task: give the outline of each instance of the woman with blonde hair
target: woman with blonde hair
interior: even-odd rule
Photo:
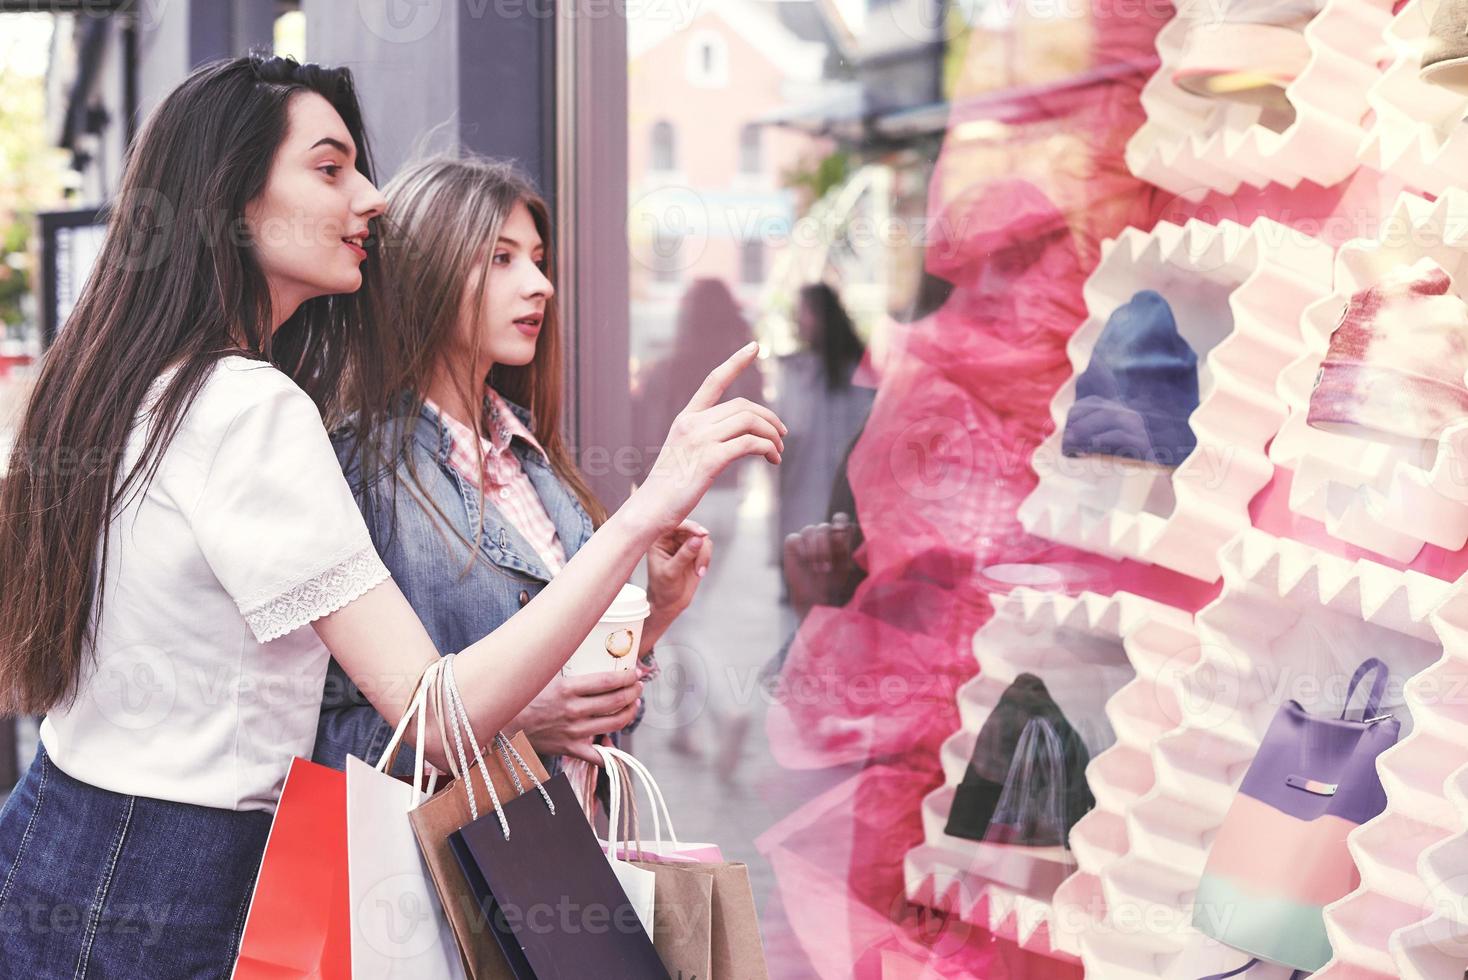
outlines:
[[[374,469],[386,477],[370,484],[361,477],[364,447],[350,427],[336,435],[338,455],[384,562],[441,651],[455,650],[527,608],[607,518],[573,461],[560,434],[564,403],[561,326],[554,294],[554,254],[548,209],[529,180],[509,163],[468,156],[441,156],[410,164],[384,189],[401,247],[392,259],[405,318],[399,332],[408,357],[395,458]],[[522,729],[553,772],[563,755],[600,764],[592,740],[628,729],[638,715],[637,689],[651,674],[651,648],[690,601],[713,552],[706,530],[686,520],[659,538],[647,553],[650,617],[643,630],[638,670],[555,677],[508,726]],[[341,768],[348,754],[375,759],[392,733],[387,721],[355,692],[334,665],[320,723],[314,760]]]

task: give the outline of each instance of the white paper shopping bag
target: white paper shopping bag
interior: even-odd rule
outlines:
[[[630,900],[650,939],[654,939],[654,922],[656,874],[652,871],[637,867],[621,857],[622,849],[619,845],[619,835],[622,823],[622,808],[624,797],[630,803],[633,790],[630,784],[624,784],[622,776],[623,770],[606,747],[594,746],[602,754],[609,781],[609,826],[605,852],[613,872]]]
[[[348,886],[350,899],[352,969],[354,977],[387,980],[464,980],[465,975],[457,944],[423,858],[407,814],[432,793],[432,782],[424,788],[424,726],[427,693],[436,681],[440,662],[427,669],[410,705],[376,767],[349,755],[346,766],[348,858]],[[389,766],[411,717],[419,718],[413,783],[406,783],[388,775]]]

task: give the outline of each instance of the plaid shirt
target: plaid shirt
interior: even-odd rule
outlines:
[[[510,410],[498,393],[486,384],[484,405],[485,417],[490,419],[496,409],[509,434],[503,437],[497,426],[488,425],[489,433],[481,439],[483,458],[482,473],[474,449],[476,435],[469,426],[456,419],[425,397],[425,405],[438,415],[447,429],[453,442],[451,463],[457,471],[492,500],[506,519],[533,547],[552,576],[565,567],[566,557],[556,529],[531,481],[509,446],[513,438],[520,437],[544,457],[549,457],[536,438]]]

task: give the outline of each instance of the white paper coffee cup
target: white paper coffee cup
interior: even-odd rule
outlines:
[[[635,585],[627,584],[621,590],[597,625],[581,644],[562,669],[564,675],[595,673],[620,670],[632,670],[637,661],[644,623],[650,612],[645,590]]]

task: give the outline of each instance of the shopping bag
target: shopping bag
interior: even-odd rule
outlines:
[[[710,980],[768,980],[768,969],[747,865],[739,862],[727,862],[722,864],[694,864],[688,870],[710,876],[712,887],[711,944]]]
[[[684,977],[695,976],[694,967],[675,957],[693,956],[705,972],[695,974],[717,980],[764,980],[768,973],[747,866],[741,863],[673,861],[641,855],[630,863],[657,875],[657,904],[662,913],[661,927],[677,931],[657,946],[669,971],[684,970]],[[667,801],[654,777],[642,762],[623,750],[601,747],[600,751],[609,764],[616,761],[634,775],[650,797],[655,839],[662,840],[666,828],[666,846],[675,852],[680,846]],[[678,905],[673,888],[681,888],[684,901],[702,892],[701,887],[673,882],[699,878],[710,888],[707,918],[688,905]],[[708,962],[704,965],[698,944],[702,942],[704,923],[707,923]],[[631,849],[640,848],[638,831],[633,830]],[[655,925],[655,942],[660,936]]]
[[[621,888],[563,773],[542,782],[511,746],[509,754],[535,784],[534,790],[504,802],[490,785],[493,813],[478,818],[448,836],[450,845],[471,890],[477,896],[516,980],[594,977],[610,980],[670,980],[630,900]],[[448,707],[458,712],[456,730],[469,722],[450,667],[440,675]],[[485,767],[477,741],[470,739],[477,765]],[[462,769],[468,768],[460,743],[455,743]],[[500,735],[496,747],[504,749],[508,742]]]
[[[507,752],[491,755],[483,767],[460,766],[455,760],[465,738],[477,745],[471,728],[466,735],[459,729],[459,748],[448,751],[454,779],[409,814],[409,821],[457,943],[467,974],[475,980],[509,980],[514,977],[476,897],[469,887],[448,842],[449,835],[479,817],[480,806],[488,807],[490,785],[502,800],[519,795],[514,774],[505,760]],[[445,656],[446,663],[429,692],[431,713],[438,719],[445,747],[456,744],[448,729],[457,722],[457,713],[450,714],[443,692],[444,670],[450,669],[451,660]],[[542,781],[549,778],[524,735],[517,733],[512,739],[502,739],[516,750],[534,777]]]
[[[346,759],[346,807],[353,974],[357,977],[414,980],[461,980],[466,976],[454,934],[446,918],[416,840],[408,814],[431,793],[436,776],[425,779],[425,719],[429,701],[428,691],[436,682],[442,659],[426,668],[397,727],[375,767],[352,755]],[[417,722],[413,782],[407,783],[389,775],[409,723]]]
[[[250,904],[233,976],[237,980],[284,980],[309,977],[324,980],[351,980],[351,928],[348,899],[347,867],[348,861],[345,774],[297,757],[291,764],[272,823]]]
[[[655,893],[657,876],[653,871],[635,866],[621,856],[623,845],[628,839],[628,830],[634,821],[633,788],[628,766],[612,754],[613,749],[603,746],[594,746],[602,756],[609,779],[609,805],[608,840],[603,849],[610,867],[632,904],[650,939],[655,942],[654,919]]]
[[[707,980],[711,975],[713,876],[688,868],[686,862],[633,861],[635,867],[655,875],[654,946],[670,976],[684,980]]]
[[[677,837],[666,803],[656,782],[641,761],[620,749],[603,746],[597,748],[610,748],[633,767],[634,774],[641,776],[643,783],[653,802],[654,832],[652,837],[638,840],[635,847],[629,845],[625,837],[618,849],[618,856],[625,860],[644,858],[673,862],[690,861],[721,863],[724,859],[720,848],[716,843],[684,841]],[[579,787],[584,780],[587,788],[578,790],[588,821],[592,821],[596,802],[590,788],[594,783],[594,775],[599,768],[578,760],[572,760],[566,769],[574,787]],[[660,816],[668,831],[666,840],[658,824]]]
[[[654,980],[669,977],[631,902],[616,878],[562,773],[543,784],[546,800],[530,792],[497,808],[512,833],[506,836],[497,820],[487,815],[449,836],[451,844],[471,886],[479,896],[518,980],[546,977],[596,977],[611,980]]]
[[[506,980],[513,976],[483,914],[478,900],[469,889],[448,842],[449,834],[463,827],[477,816],[471,810],[469,792],[486,805],[489,797],[482,777],[476,769],[467,776],[455,779],[409,814],[410,822],[444,910],[456,939],[469,976],[476,980]],[[489,768],[492,780],[503,799],[516,795],[507,767],[491,758]],[[540,779],[549,779],[523,734],[517,734],[511,741]]]
[[[711,978],[718,980],[768,980],[768,970],[748,868],[744,863],[730,862],[725,864],[704,866],[713,877],[713,894],[711,945]]]
[[[608,854],[623,852],[629,860],[613,862],[613,868],[626,867],[653,878],[653,943],[669,975],[687,980],[711,976],[712,876],[688,870],[689,858],[643,861],[641,831],[637,807],[628,803],[635,798],[635,789],[641,775],[652,805],[654,839],[661,840],[665,823],[672,848],[678,846],[671,819],[659,788],[640,761],[615,749],[601,752],[608,777],[609,793]],[[619,802],[627,819],[620,819],[614,809]]]

